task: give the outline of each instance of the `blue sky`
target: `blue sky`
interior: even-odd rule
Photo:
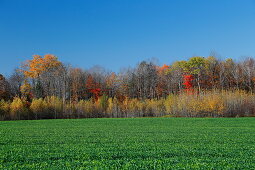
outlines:
[[[61,61],[71,64],[76,67],[89,68],[95,65],[101,65],[110,70],[117,71],[123,67],[134,66],[140,61],[156,57],[159,61],[159,65],[165,63],[169,64],[177,60],[183,60],[193,56],[208,56],[212,51],[216,52],[222,56],[222,58],[231,57],[238,60],[244,56],[255,56],[255,0],[136,0],[0,0],[0,55],[1,59],[0,69],[0,73],[7,75],[11,74],[14,68],[20,65],[21,62],[31,58],[35,54],[43,55],[46,54],[55,54]]]

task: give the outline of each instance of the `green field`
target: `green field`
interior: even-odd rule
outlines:
[[[161,169],[202,168],[231,169],[235,168],[240,169],[255,169],[255,118],[132,118],[129,119],[88,119],[66,120],[35,120],[0,122],[0,169],[75,169],[79,168],[84,169],[114,169],[118,168],[125,169]]]

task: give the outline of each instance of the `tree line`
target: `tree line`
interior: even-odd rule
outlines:
[[[142,61],[133,68],[129,68],[117,73],[108,71],[101,67],[97,67],[87,70],[79,68],[75,68],[70,65],[62,63],[56,56],[48,54],[44,56],[36,55],[31,59],[25,62],[18,68],[14,71],[12,75],[6,78],[0,74],[0,120],[21,119],[75,118],[92,117],[134,117],[157,116],[187,116],[194,117],[255,116],[255,97],[254,93],[255,85],[255,61],[252,57],[237,62],[232,59],[221,60],[213,56],[205,57],[193,57],[184,61],[177,61],[171,64],[161,66],[149,61]]]

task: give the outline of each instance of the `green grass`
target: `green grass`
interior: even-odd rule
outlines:
[[[118,168],[125,169],[180,169],[184,168],[191,169],[195,168],[210,169],[255,169],[255,118],[151,118],[131,118],[129,119],[95,119],[61,120],[16,121],[0,122],[0,169],[75,169],[79,168],[90,169],[114,169]]]

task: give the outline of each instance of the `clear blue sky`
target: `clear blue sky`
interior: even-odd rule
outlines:
[[[208,56],[211,51],[215,51],[223,57],[232,57],[237,59],[243,56],[255,56],[255,0],[0,0],[0,72],[8,76],[15,67],[19,66],[22,61],[29,59],[35,54],[43,55],[48,53],[57,55],[61,61],[83,68],[89,68],[95,65],[101,65],[116,72],[122,67],[134,66],[140,61],[154,57],[158,58],[160,64],[186,59],[194,55],[203,56]]]

